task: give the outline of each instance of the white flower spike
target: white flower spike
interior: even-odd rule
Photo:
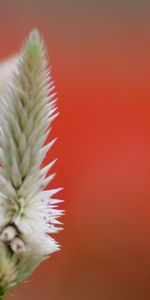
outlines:
[[[54,174],[47,176],[55,161],[44,167],[40,166],[47,152],[53,144],[54,140],[47,145],[44,144],[50,131],[52,122],[58,114],[57,111],[55,98],[56,94],[53,92],[54,86],[48,66],[46,52],[44,43],[37,30],[33,30],[29,36],[21,52],[17,57],[17,63],[14,71],[1,97],[0,104],[1,108],[0,117],[0,124],[1,128],[0,137],[0,161],[1,165],[0,170],[0,299],[3,299],[5,291],[13,287],[26,280],[35,268],[52,253],[59,250],[59,245],[50,235],[59,231],[61,223],[57,220],[64,212],[57,209],[57,204],[62,200],[53,199],[54,195],[62,189],[43,190],[53,178]]]

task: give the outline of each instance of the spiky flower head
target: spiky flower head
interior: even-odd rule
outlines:
[[[34,269],[53,252],[59,250],[59,246],[55,240],[50,235],[60,230],[60,222],[57,218],[61,216],[63,212],[57,209],[57,204],[61,201],[52,197],[61,189],[45,190],[48,183],[53,179],[54,174],[47,176],[55,161],[52,162],[45,166],[41,165],[47,152],[52,146],[55,140],[45,145],[45,142],[51,130],[51,124],[58,114],[57,112],[54,88],[54,84],[52,80],[50,71],[48,68],[47,56],[44,43],[37,30],[33,30],[29,36],[17,58],[16,67],[1,98],[0,109],[1,107],[0,122],[1,129],[0,138],[0,161],[1,165],[0,170],[0,291],[4,291],[13,287],[19,283],[27,279]]]

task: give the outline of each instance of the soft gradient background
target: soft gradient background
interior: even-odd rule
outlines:
[[[56,237],[62,245],[62,251],[54,255],[47,261],[41,265],[31,278],[29,283],[21,286],[16,290],[14,299],[63,300],[150,300],[150,20],[150,2],[145,0],[116,1],[86,0],[56,0],[52,1],[40,0],[32,0],[28,1],[16,0],[10,1],[0,1],[0,58],[2,59],[14,53],[18,50],[24,38],[33,27],[38,27],[46,41],[59,97],[59,108],[61,115],[54,123],[51,138],[58,136],[59,140],[46,159],[50,160],[58,156],[59,160],[54,169],[58,172],[57,177],[50,187],[65,186],[64,191],[60,193],[60,197],[66,200],[62,206],[66,209],[66,215],[63,219],[65,224],[65,230]]]

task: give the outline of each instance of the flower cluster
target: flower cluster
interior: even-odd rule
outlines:
[[[54,195],[61,189],[45,190],[48,184],[53,178],[55,174],[46,176],[56,161],[53,161],[44,167],[42,163],[45,156],[56,140],[44,145],[51,130],[51,124],[58,114],[56,104],[56,96],[54,84],[52,80],[51,73],[48,67],[47,57],[44,43],[37,30],[33,30],[26,41],[15,62],[15,69],[0,99],[0,187],[0,294],[26,280],[35,268],[52,253],[59,250],[59,246],[55,240],[50,235],[57,232],[61,229],[61,222],[57,219],[63,214],[63,210],[58,210],[57,204],[61,201],[54,198]]]

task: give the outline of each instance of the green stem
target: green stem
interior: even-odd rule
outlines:
[[[3,288],[0,288],[0,300],[4,300],[5,294],[5,292]]]

